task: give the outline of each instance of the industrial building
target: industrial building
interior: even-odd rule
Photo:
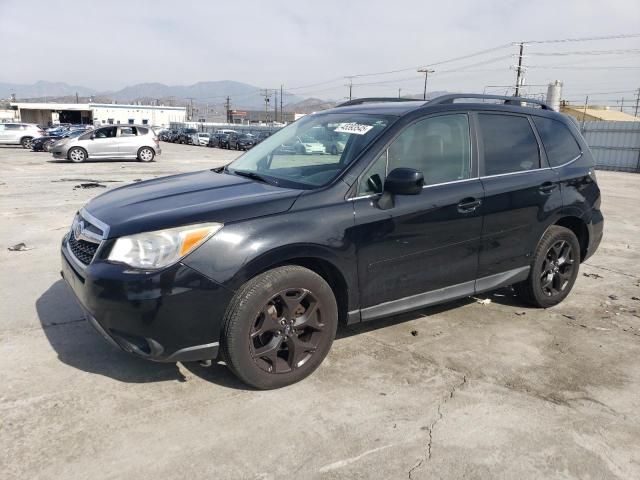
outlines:
[[[99,103],[39,103],[13,102],[9,105],[16,111],[15,120],[27,123],[34,123],[45,126],[63,123],[80,124],[88,124],[97,126],[109,124],[129,124],[150,125],[160,127],[168,127],[171,122],[184,122],[186,115],[186,107],[176,107],[160,105],[103,104]]]

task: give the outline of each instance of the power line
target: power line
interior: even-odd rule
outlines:
[[[614,55],[630,53],[640,53],[640,49],[621,49],[619,50],[610,50],[588,51],[559,52],[532,52],[528,53],[528,56],[559,56],[582,55]]]
[[[580,42],[584,41],[607,40],[618,39],[635,38],[640,37],[640,33],[634,33],[632,34],[625,34],[602,36],[585,37],[573,38],[557,39],[547,40],[532,40],[523,42],[526,44],[534,44],[557,43]]]

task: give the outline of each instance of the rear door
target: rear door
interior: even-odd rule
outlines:
[[[482,244],[479,260],[477,290],[491,289],[492,285],[525,279],[537,244],[554,213],[563,206],[557,175],[547,164],[538,138],[529,115],[478,112],[473,116],[477,124],[481,179],[485,193]]]
[[[406,127],[360,178],[357,195],[354,200],[356,241],[358,252],[358,270],[363,321],[429,303],[439,295],[448,297],[470,295],[473,291],[476,275],[482,224],[482,207],[483,191],[472,156],[470,125],[466,112],[433,116],[422,119]],[[393,208],[383,210],[377,205],[378,195],[388,172],[399,167],[408,167],[424,172],[425,186],[419,195],[395,195]]]
[[[118,156],[125,157],[136,157],[140,144],[139,132],[136,126],[118,126],[117,148],[118,146]]]

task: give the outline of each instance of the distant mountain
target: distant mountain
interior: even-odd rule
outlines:
[[[126,87],[121,90],[102,94],[104,96],[109,96],[114,100],[120,102],[128,102],[145,100],[160,101],[165,104],[171,101],[176,104],[183,104],[192,99],[194,103],[205,104],[205,103],[222,105],[229,95],[232,108],[257,109],[264,109],[264,90],[252,85],[234,81],[222,80],[224,81],[206,81],[184,86],[171,86],[160,83],[143,83]],[[300,97],[287,95],[287,101],[301,101]],[[273,94],[269,100],[273,103]]]
[[[284,106],[286,111],[292,111],[298,113],[311,113],[332,108],[336,106],[338,102],[324,100],[316,98],[309,98],[296,102],[288,103]]]
[[[4,98],[9,99],[13,93],[17,99],[36,98],[75,96],[77,92],[81,96],[87,96],[95,94],[96,90],[81,86],[72,85],[62,82],[55,82],[39,81],[31,85],[23,84],[17,84],[0,82],[0,98]]]

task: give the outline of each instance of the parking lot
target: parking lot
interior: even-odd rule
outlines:
[[[219,166],[241,154],[235,151],[162,143],[163,153],[152,163],[126,162],[55,163],[48,154],[0,146],[0,269],[0,359],[0,464],[1,478],[243,478],[252,479],[291,478],[640,478],[640,175],[600,171],[597,175],[603,194],[605,237],[596,255],[583,264],[574,290],[564,303],[547,310],[530,309],[517,302],[508,289],[375,322],[341,328],[329,356],[311,377],[288,388],[265,392],[249,390],[219,364],[206,369],[198,364],[157,364],[137,359],[111,347],[88,325],[59,274],[59,243],[79,206],[107,189],[155,177]],[[24,242],[23,251],[10,251],[8,247]]]

